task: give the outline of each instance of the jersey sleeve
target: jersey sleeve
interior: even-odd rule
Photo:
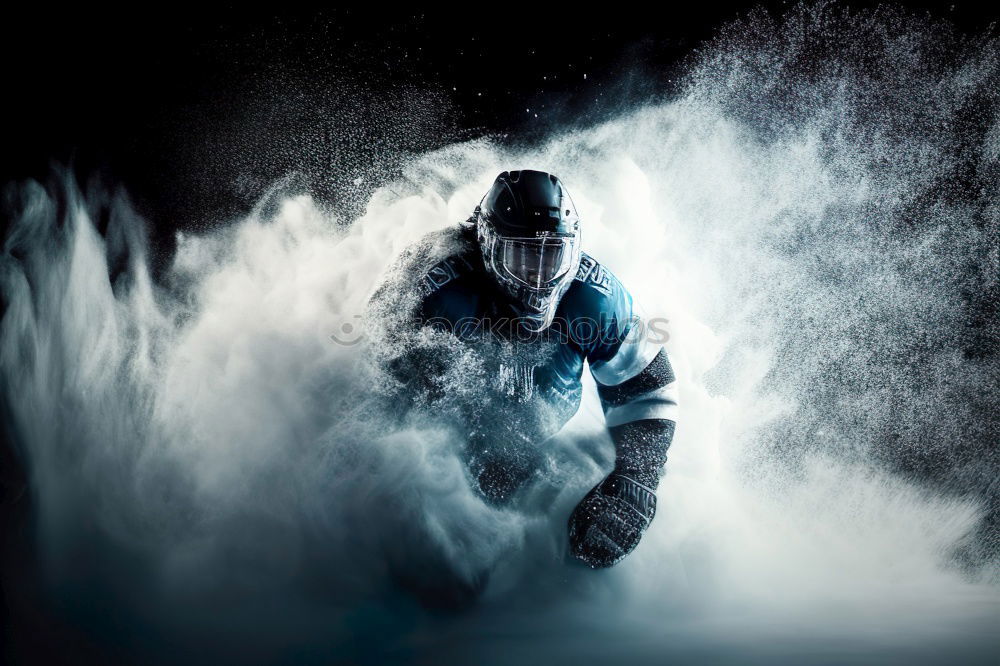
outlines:
[[[600,297],[592,299],[597,306],[596,318],[601,322],[601,335],[596,343],[586,351],[592,375],[596,381],[608,427],[612,428],[637,421],[656,420],[676,421],[678,407],[676,378],[664,347],[653,339],[648,321],[629,293],[614,276],[594,262],[594,266],[584,278],[590,287],[600,292]]]

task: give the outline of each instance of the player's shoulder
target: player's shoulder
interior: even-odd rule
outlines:
[[[478,248],[466,228],[450,228],[427,237],[424,241],[433,245],[433,249],[426,254],[428,258],[421,268],[418,284],[421,295],[426,298],[439,294],[467,288],[478,274],[477,264],[481,263],[478,252]]]
[[[369,299],[369,305],[373,311],[387,314],[397,312],[408,312],[425,304],[429,298],[442,295],[462,282],[462,278],[472,272],[471,245],[467,236],[460,227],[449,227],[426,234],[404,249],[387,270],[385,278]]]
[[[619,279],[605,266],[589,254],[582,253],[580,264],[574,279],[563,300],[570,316],[587,316],[596,317],[601,315],[628,318],[631,313],[631,296]]]

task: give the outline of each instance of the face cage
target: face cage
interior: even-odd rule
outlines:
[[[493,264],[496,269],[503,272],[520,284],[532,290],[544,292],[556,286],[570,270],[577,242],[575,236],[560,235],[535,238],[511,238],[501,237],[497,239],[493,248]]]
[[[578,269],[581,253],[579,232],[575,235],[569,249],[568,268],[543,287],[533,287],[512,275],[505,267],[497,265],[497,250],[502,247],[504,241],[515,240],[539,241],[545,239],[506,239],[499,236],[489,222],[480,219],[478,226],[479,242],[483,252],[485,265],[496,281],[512,300],[519,315],[528,324],[527,328],[534,332],[542,331],[551,324],[560,300],[571,284]]]

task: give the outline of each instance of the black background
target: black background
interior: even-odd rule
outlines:
[[[6,10],[3,25],[7,125],[0,180],[46,177],[52,164],[70,164],[82,179],[99,173],[106,183],[124,185],[165,241],[170,229],[216,222],[247,209],[273,181],[291,172],[301,173],[315,194],[345,203],[363,203],[367,190],[352,185],[358,173],[365,173],[370,188],[407,154],[486,134],[508,141],[529,141],[570,124],[589,124],[652,96],[668,94],[676,88],[686,58],[722,24],[757,4],[779,13],[788,2],[710,2],[637,6],[600,5],[580,10],[543,3],[506,4],[474,3],[451,9],[394,11],[374,2],[366,9],[247,8],[234,3],[217,7],[97,9],[83,3],[67,10],[39,3]],[[979,30],[999,14],[962,1],[906,3],[916,11],[946,16],[966,30]]]
[[[161,256],[168,255],[173,229],[220,223],[249,208],[274,180],[295,171],[316,195],[351,208],[410,154],[485,134],[509,142],[532,142],[559,128],[590,124],[653,96],[669,95],[679,84],[686,59],[724,23],[758,3],[776,13],[789,3],[702,2],[679,5],[603,4],[579,10],[541,3],[475,3],[447,10],[391,9],[370,2],[370,9],[247,8],[234,3],[217,7],[97,9],[82,3],[68,10],[40,3],[2,10],[5,130],[0,173],[2,182],[51,178],[53,165],[69,165],[81,182],[97,178],[107,186],[124,186],[150,224]],[[4,445],[2,506],[4,658],[22,661],[58,660],[102,661],[113,657],[41,604],[34,568],[30,516],[22,478]],[[947,17],[964,30],[977,31],[996,21],[1000,11],[962,2],[904,2],[916,11]],[[358,174],[369,176],[361,187],[354,184]]]

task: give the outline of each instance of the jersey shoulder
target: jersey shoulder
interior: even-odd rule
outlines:
[[[632,298],[628,291],[616,276],[599,262],[587,253],[583,253],[575,278],[563,299],[565,314],[570,317],[613,318],[625,320],[632,316]]]
[[[628,335],[634,322],[632,297],[624,286],[609,270],[588,254],[583,254],[575,279],[560,303],[562,323],[570,333],[571,337],[591,361],[604,360],[611,357]]]
[[[428,268],[419,279],[418,284],[421,293],[425,298],[442,291],[450,291],[467,283],[476,273],[476,266],[472,259],[464,253],[460,253],[441,259]]]
[[[481,261],[477,246],[464,229],[452,230],[453,235],[444,256],[438,255],[433,262],[426,266],[416,281],[422,303],[421,311],[427,317],[444,317],[450,319],[456,319],[474,314],[481,292]]]

